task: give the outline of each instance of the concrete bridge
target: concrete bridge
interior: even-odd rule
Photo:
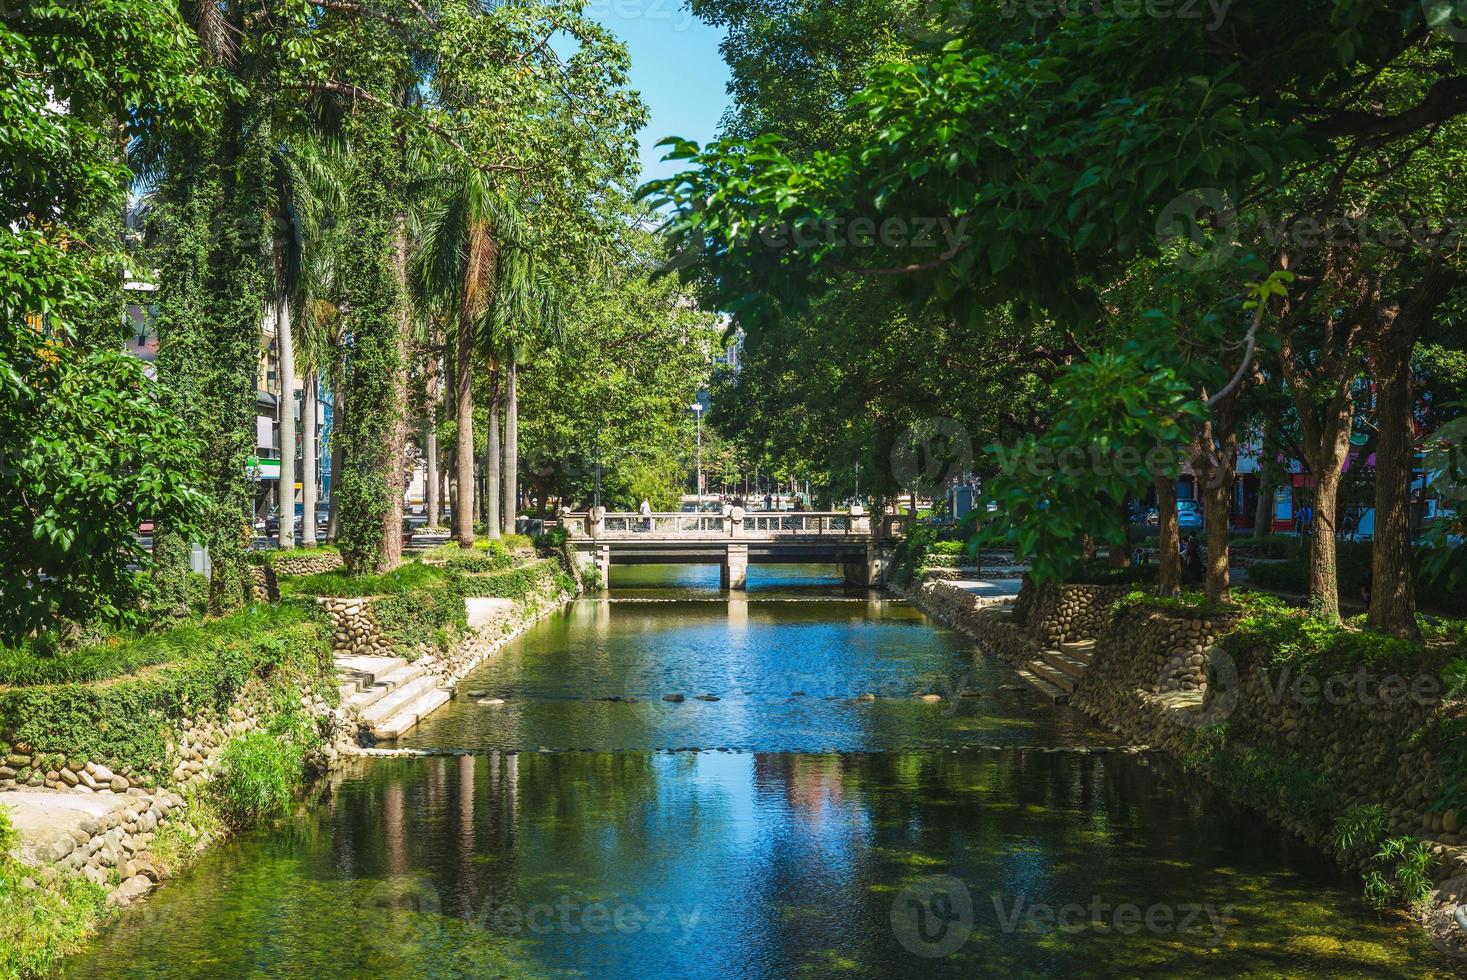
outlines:
[[[598,568],[604,586],[613,564],[719,564],[722,584],[728,590],[745,590],[748,564],[841,564],[848,584],[870,587],[881,582],[892,550],[899,539],[900,517],[872,518],[860,508],[836,512],[776,512],[746,511],[740,507],[725,507],[722,512],[637,513],[609,513],[598,507],[587,513],[567,513],[559,518],[581,563]]]

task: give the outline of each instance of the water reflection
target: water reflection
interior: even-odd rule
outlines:
[[[973,975],[1116,976],[1155,972],[1185,976],[1425,976],[1432,962],[1403,926],[1368,918],[1326,861],[1191,785],[1131,757],[1011,750],[802,756],[779,753],[493,753],[473,759],[375,760],[339,777],[327,800],[277,833],[253,836],[206,858],[199,870],[126,915],[89,956],[70,965],[78,977],[135,974],[313,976],[478,974],[719,977]],[[935,881],[953,882],[967,895],[966,920],[948,923],[962,942],[937,958],[903,911]],[[1166,924],[1122,933],[1107,909],[1172,910]],[[1087,910],[1063,933],[1030,912],[1068,906]]]

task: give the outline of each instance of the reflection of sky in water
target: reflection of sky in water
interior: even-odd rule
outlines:
[[[729,747],[753,751],[829,751],[974,744],[1109,744],[1115,741],[1071,709],[1052,707],[1024,688],[1011,691],[1018,678],[1004,663],[978,654],[966,638],[935,625],[914,607],[867,593],[850,597],[825,589],[792,596],[785,592],[752,592],[746,601],[669,591],[654,599],[612,590],[613,601],[585,598],[532,628],[461,682],[457,699],[431,716],[402,742],[413,746],[625,750]],[[923,690],[944,695],[940,703],[921,702],[914,695]],[[505,701],[493,707],[476,704],[485,695]],[[668,703],[664,695],[682,694],[683,703]],[[878,696],[874,703],[856,700],[864,692]]]
[[[1042,704],[1030,691],[1003,692],[1013,673],[902,603],[826,597],[792,577],[736,603],[700,593],[706,572],[685,570],[694,588],[665,589],[652,601],[582,601],[534,627],[466,681],[507,698],[505,706],[481,708],[464,694],[411,735],[412,744],[518,749],[469,757],[358,760],[334,777],[331,792],[287,822],[209,852],[192,871],[133,908],[67,971],[73,976],[267,976],[271,977],[576,976],[627,978],[1226,976],[1418,977],[1432,975],[1431,950],[1399,920],[1383,921],[1364,910],[1357,889],[1316,852],[1143,757],[974,745],[1091,746],[1110,741],[1075,712]],[[1002,929],[998,911],[1095,900],[1141,906],[1233,908],[1222,942],[1204,932],[1127,935],[1091,927],[1072,934]],[[951,955],[920,959],[901,938],[910,888],[939,875],[956,879],[971,901],[970,931]],[[931,673],[962,676],[980,695],[926,705],[906,691]],[[811,754],[769,751],[790,746],[907,750]],[[872,705],[852,702],[854,693],[889,682],[893,693]],[[683,705],[660,700],[670,686],[690,695]],[[616,909],[646,917],[615,928]],[[636,703],[596,701],[607,693],[640,698]],[[648,752],[697,744],[702,752]],[[540,745],[597,751],[535,752]],[[690,700],[709,689],[723,701]],[[718,744],[760,751],[707,751]]]
[[[368,761],[352,764],[328,798],[278,829],[251,834],[204,856],[197,868],[132,909],[69,971],[76,976],[455,976],[736,977],[1229,976],[1415,977],[1432,975],[1431,953],[1401,921],[1367,915],[1354,890],[1320,855],[1190,783],[1132,757],[1006,750],[943,751],[859,755],[563,753]],[[1006,908],[1040,902],[1232,907],[1222,942],[1207,932],[1127,935],[1088,928],[1070,935],[1001,928],[994,897]],[[899,942],[891,914],[906,888],[935,875],[955,877],[971,896],[971,932],[955,953],[938,959],[920,959]],[[665,930],[583,928],[582,910],[598,907],[667,913]],[[551,927],[534,932],[496,914],[543,912]]]

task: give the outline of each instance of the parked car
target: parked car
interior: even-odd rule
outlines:
[[[1184,531],[1193,530],[1200,530],[1203,526],[1203,514],[1199,502],[1192,500],[1182,500],[1177,503],[1179,529]]]

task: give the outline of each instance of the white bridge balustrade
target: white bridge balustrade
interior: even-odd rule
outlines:
[[[858,507],[847,511],[816,512],[812,511],[778,512],[747,511],[739,507],[725,507],[722,512],[610,513],[599,507],[584,513],[564,513],[558,518],[580,560],[599,569],[603,584],[608,582],[611,564],[682,563],[718,563],[721,567],[724,588],[744,589],[748,563],[841,563],[848,583],[869,586],[877,584],[884,573],[889,552],[900,535],[901,517],[873,518]]]

